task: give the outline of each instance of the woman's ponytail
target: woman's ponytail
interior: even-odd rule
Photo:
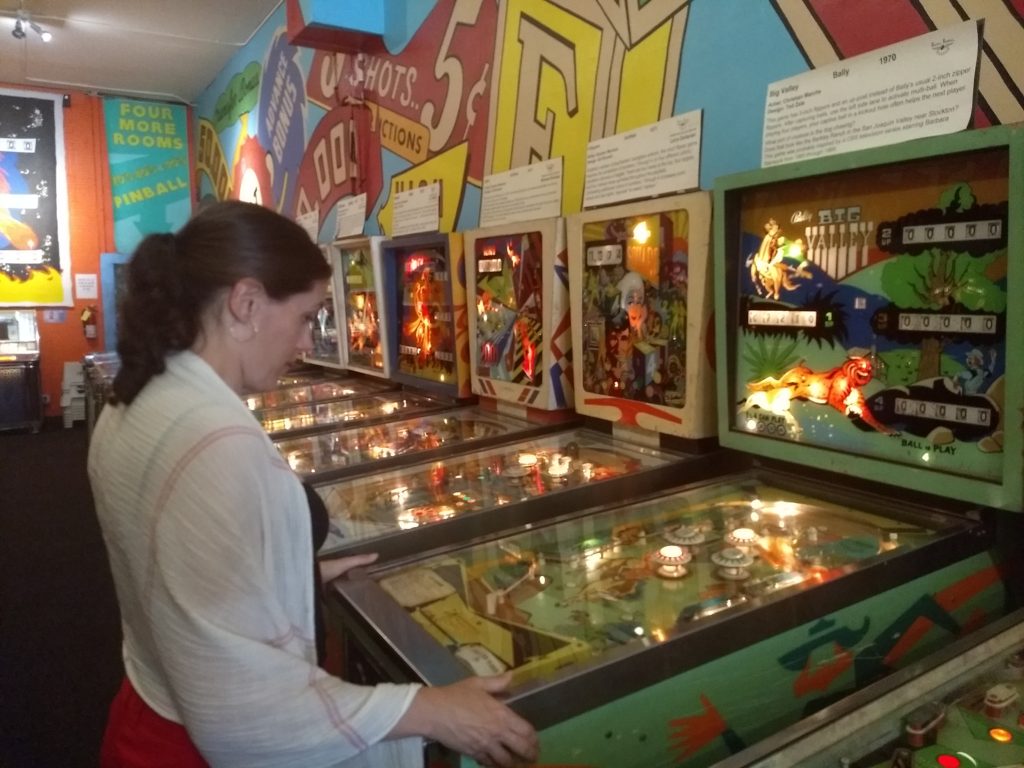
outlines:
[[[183,262],[178,256],[176,236],[172,234],[154,234],[148,236],[140,243],[128,264],[127,292],[119,307],[117,350],[120,358],[120,368],[114,379],[112,402],[130,403],[152,377],[164,371],[166,354],[189,348],[195,340],[198,329],[198,319],[190,297]]]

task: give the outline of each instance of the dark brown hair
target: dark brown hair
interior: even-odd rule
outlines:
[[[315,281],[329,278],[331,271],[318,246],[312,242],[304,229],[295,222],[263,206],[234,200],[212,203],[191,218],[178,232],[148,235],[137,247],[127,267],[127,292],[119,307],[117,350],[122,364],[113,382],[112,402],[130,404],[150,379],[165,370],[166,354],[192,347],[200,330],[202,314],[219,293],[244,278],[258,279],[271,299],[280,300],[311,289]]]

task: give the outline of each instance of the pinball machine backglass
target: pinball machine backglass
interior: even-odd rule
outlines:
[[[996,127],[728,177],[720,182],[715,201],[725,226],[720,230],[718,347],[724,370],[719,380],[721,442],[726,446],[844,473],[863,480],[893,483],[938,495],[1020,511],[1022,500],[1021,407],[1024,400],[1020,346],[1010,343],[1010,330],[1022,328],[1021,275],[1022,223],[1022,131]]]
[[[480,396],[497,398],[546,411],[573,407],[573,388],[567,257],[564,218],[553,218],[512,223],[469,231],[465,235],[469,329],[471,344],[471,374],[473,391]]]
[[[697,439],[713,436],[715,428],[714,375],[710,274],[711,200],[708,192],[696,192],[586,211],[569,217],[568,231],[576,409],[581,414],[607,420],[622,427]]]
[[[385,301],[381,244],[383,239],[380,235],[362,238],[349,238],[336,241],[331,245],[336,255],[335,278],[339,309],[343,309],[342,318],[344,354],[346,367],[350,370],[386,378],[390,376],[391,366],[392,327],[383,321]]]
[[[466,288],[462,238],[460,233],[415,235],[385,241],[382,245],[387,302],[386,320],[395,330],[395,344],[391,355],[393,380],[432,392],[462,399],[473,397],[469,380],[468,325],[466,315]]]

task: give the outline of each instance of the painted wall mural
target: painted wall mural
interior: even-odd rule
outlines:
[[[287,42],[283,6],[209,87],[198,105],[198,184],[202,197],[256,199],[291,216],[318,210],[321,242],[333,237],[337,201],[351,194],[367,193],[366,234],[390,234],[393,194],[413,186],[443,182],[441,229],[460,230],[477,227],[483,177],[531,162],[562,156],[564,164],[563,213],[577,212],[582,206],[586,144],[591,141],[695,109],[704,110],[701,186],[709,189],[718,175],[758,167],[766,84],[969,18],[986,18],[975,127],[1024,120],[1024,60],[1012,53],[1024,47],[1024,1],[938,0],[924,4],[907,0],[783,0],[754,4],[736,0],[596,0],[438,0],[408,16],[403,40],[370,41],[359,53],[335,53],[295,47]]]
[[[834,0],[771,0],[780,16],[792,32],[794,43],[800,48],[810,68],[827,66],[839,60],[970,19],[984,18],[984,43],[981,55],[978,99],[974,118],[976,127],[1024,121],[1024,58],[1020,54],[1024,38],[1024,1],[1016,0],[996,3],[981,0],[932,0],[928,2],[873,0],[852,4]]]

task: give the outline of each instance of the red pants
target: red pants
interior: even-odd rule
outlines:
[[[100,768],[208,768],[208,765],[192,742],[183,726],[164,718],[151,709],[137,693],[126,677],[112,703],[101,749]]]

